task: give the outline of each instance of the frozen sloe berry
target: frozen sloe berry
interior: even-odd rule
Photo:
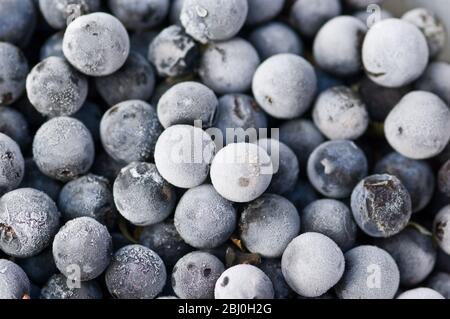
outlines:
[[[62,187],[59,182],[45,175],[41,172],[32,158],[30,158],[25,160],[25,172],[24,176],[20,185],[21,188],[32,188],[43,192],[47,194],[51,198],[55,201],[57,200],[60,191]]]
[[[79,274],[79,280],[84,281],[92,280],[100,275],[110,263],[112,252],[112,240],[107,228],[92,218],[88,217],[81,217],[69,221],[59,230],[54,239],[53,244],[53,254],[56,265],[60,272],[66,276],[74,275],[73,273]]]
[[[107,178],[111,184],[114,182],[120,171],[125,165],[124,164],[113,159],[105,152],[102,152],[96,156],[95,161],[92,167],[92,173]]]
[[[390,175],[384,174],[382,175],[372,175],[362,180],[354,189],[351,198],[351,206],[354,218],[360,228],[368,235],[374,237],[382,237],[386,238],[397,234],[405,228],[409,221],[412,213],[411,208],[411,198],[406,188],[397,177]]]
[[[386,137],[389,143],[396,151],[405,156],[414,159],[426,159],[437,155],[444,150],[450,139],[450,109],[439,97],[431,93],[420,91],[415,91],[408,94],[395,106],[386,119],[384,128]]]
[[[158,120],[156,110],[149,104],[140,100],[128,100],[120,103],[112,107],[104,114],[100,124],[100,134],[103,146],[105,150],[111,157],[117,161],[125,163],[130,163],[134,161],[144,161],[152,158],[154,153],[155,146],[158,136],[162,133],[162,128]]]
[[[280,259],[268,258],[270,259],[263,259],[258,266],[270,279],[272,282],[274,290],[274,299],[287,299],[293,295],[292,290],[286,282],[283,276],[281,267],[281,263]]]
[[[245,246],[250,252],[258,254],[266,258],[274,258],[281,257],[286,247],[294,238],[298,236],[300,229],[300,218],[294,205],[288,200],[278,195],[272,194],[265,194],[255,200],[249,203],[244,207],[240,218],[239,225],[240,238]]]
[[[31,140],[28,124],[26,118],[20,112],[13,108],[5,106],[0,106],[0,132],[8,136],[13,140],[20,146],[21,150],[26,150],[28,145]]]
[[[334,76],[321,70],[321,69],[316,67],[315,69],[318,81],[318,94],[319,94],[331,88],[336,86],[340,86],[344,85],[344,81],[340,78]]]
[[[0,133],[0,196],[18,187],[23,179],[24,173],[24,160],[20,149],[17,143],[5,134]]]
[[[271,158],[272,161],[274,174],[272,178],[271,182],[267,191],[271,193],[280,194],[285,194],[293,189],[297,182],[299,174],[299,162],[294,152],[286,145],[276,139],[260,139],[257,144],[264,149]]]
[[[31,281],[39,285],[44,285],[49,279],[53,275],[58,272],[54,261],[52,252],[51,248],[48,248],[39,254],[35,256],[23,259],[16,259],[17,263],[21,266]]]
[[[165,220],[163,222],[149,226],[143,228],[139,239],[140,244],[156,252],[164,262],[168,269],[172,269],[173,267],[179,259],[193,250],[193,248],[186,244],[176,229],[173,220]]]
[[[113,16],[105,13],[98,12],[82,16],[78,18],[70,24],[66,30],[63,41],[63,52],[68,61],[77,69],[86,75],[95,76],[104,76],[112,74],[121,68],[126,61],[130,50],[130,43],[128,34],[126,30],[119,20]]]
[[[201,79],[203,83],[219,94],[236,93],[243,93],[249,90],[251,86],[253,76],[260,63],[260,59],[256,50],[249,42],[240,38],[234,38],[228,41],[213,43],[209,44],[207,48],[203,53],[200,60],[199,73]]]
[[[413,300],[424,299],[430,300],[433,299],[445,299],[445,297],[443,296],[438,292],[434,290],[429,288],[420,287],[418,288],[412,289],[404,292],[399,295],[396,299],[415,299]]]
[[[40,60],[44,60],[48,58],[49,57],[54,56],[62,58],[65,58],[64,55],[63,51],[62,46],[64,35],[64,31],[61,31],[54,34],[48,38],[42,46],[40,50]]]
[[[253,79],[252,90],[257,102],[267,113],[276,118],[285,119],[292,119],[300,116],[306,112],[315,96],[317,88],[317,80],[314,69],[309,62],[298,56],[291,54],[278,54],[268,59],[258,67]]]
[[[0,299],[22,299],[30,293],[30,282],[25,272],[15,263],[5,259],[0,259]]]
[[[450,80],[450,64],[445,62],[431,62],[422,77],[417,81],[415,85],[418,90],[428,91],[433,93],[437,95],[442,99],[449,105],[450,103],[450,89],[447,84]]]
[[[450,204],[441,209],[437,216],[435,218],[433,224],[433,233],[436,240],[441,249],[446,253],[450,255]]]
[[[398,290],[400,277],[398,268],[394,259],[384,250],[374,246],[358,246],[345,253],[345,260],[346,268],[343,277],[335,288],[336,293],[340,299],[393,299]]]
[[[130,50],[139,54],[143,57],[148,57],[149,45],[158,34],[158,31],[154,30],[140,30],[130,35]]]
[[[209,172],[209,167],[215,152],[215,145],[210,136],[200,128],[188,125],[175,125],[166,129],[160,136],[156,144],[155,151],[155,163],[159,171],[163,178],[173,185],[182,188],[191,188],[202,184],[208,176]]]
[[[201,43],[206,43],[210,41],[217,41],[228,40],[238,33],[246,21],[248,10],[248,2],[245,0],[185,0],[181,11],[180,18],[182,24],[188,34]]]
[[[365,76],[360,82],[359,93],[364,104],[365,104],[371,120],[379,122],[384,122],[384,121],[390,112],[410,90],[410,87],[392,88],[386,88],[377,84]]]
[[[285,195],[287,199],[291,201],[297,209],[301,210],[311,203],[319,199],[319,195],[315,190],[310,183],[303,179],[299,179],[293,190]]]
[[[435,290],[444,296],[445,298],[450,299],[450,274],[442,272],[438,272],[430,276],[427,281],[427,286]]]
[[[214,126],[220,130],[224,138],[224,143],[227,144],[237,142],[245,142],[248,136],[251,143],[256,139],[260,129],[268,128],[268,119],[266,115],[257,104],[255,100],[251,96],[242,94],[228,94],[220,97]],[[256,136],[249,136],[252,129],[256,129]],[[229,133],[233,135],[229,137]]]
[[[92,299],[102,299],[103,295],[100,286],[94,281],[74,282],[68,279],[61,274],[56,274],[51,277],[41,290],[40,299],[53,299],[51,300],[60,299],[81,299],[85,300]]]
[[[214,123],[218,102],[217,98],[213,91],[206,86],[200,83],[187,81],[175,85],[162,95],[158,102],[157,111],[159,120],[164,128],[179,124],[194,125],[194,121],[200,121],[203,128],[211,127]]]
[[[310,38],[316,35],[320,28],[329,20],[339,15],[342,11],[340,0],[317,0],[313,2],[306,0],[296,0],[291,8],[290,17],[291,22],[296,29],[303,35]]]
[[[37,14],[34,2],[37,1],[29,0],[18,1],[16,0],[2,0],[0,4],[0,41],[8,42],[12,44],[24,47],[27,45],[33,34],[35,27],[37,18]]]
[[[61,210],[62,216],[66,221],[80,217],[90,217],[105,225],[109,225],[113,224],[115,217],[115,209],[112,192],[111,191],[109,181],[103,177],[90,174],[68,182],[62,189],[59,195],[58,202],[58,206]]]
[[[27,78],[26,85],[27,94],[30,101],[33,105],[42,115],[50,117],[62,116],[66,116],[74,114],[81,108],[85,101],[88,93],[88,83],[87,78],[75,70],[65,59],[53,56],[44,60],[38,64],[32,69]]]
[[[161,31],[152,41],[149,48],[148,58],[155,66],[160,76],[165,77],[169,77],[180,76],[193,70],[199,53],[199,48],[195,41],[188,35],[184,31],[180,26],[174,25]]]
[[[113,189],[114,199],[117,208],[121,215],[135,225],[144,226],[159,223],[168,217],[172,212],[175,206],[176,198],[175,192],[172,186],[161,177],[157,170],[155,165],[142,162],[133,162],[122,169],[115,181]]]
[[[34,160],[41,172],[50,177],[62,181],[68,181],[88,172],[94,160],[95,155],[94,144],[92,137],[88,129],[79,121],[75,119],[66,117],[57,117],[43,124],[35,135],[33,143],[33,154]]]
[[[450,197],[450,160],[449,160],[440,168],[438,176],[438,182],[439,190],[447,196]]]
[[[171,280],[174,291],[179,298],[186,299],[214,299],[214,291],[215,285],[221,274],[225,271],[225,267],[217,257],[208,253],[198,251],[190,253],[179,259],[174,268],[173,271]]]
[[[0,105],[7,105],[11,104],[19,99],[25,89],[26,78],[29,70],[28,63],[20,49],[13,45],[5,42],[0,42]]]
[[[169,12],[170,2],[169,0],[108,0],[109,7],[114,15],[124,24],[127,29],[134,30],[138,30],[154,28],[163,22]]]
[[[264,149],[255,144],[241,143],[231,143],[219,151],[214,158],[211,167],[211,180],[214,187],[220,195],[229,200],[235,202],[248,202],[257,198],[266,191],[270,184],[273,173],[273,165],[270,157]]]
[[[273,285],[269,277],[262,271],[253,265],[240,264],[227,269],[216,282],[214,294],[216,299],[274,299],[274,292]]]
[[[436,262],[437,251],[430,236],[420,233],[416,228],[409,227],[398,234],[390,238],[376,240],[375,244],[379,247],[387,251],[393,257],[397,264],[400,272],[400,282],[402,286],[409,287],[413,287],[424,281],[433,270]]]
[[[185,0],[173,0],[172,2],[171,0],[171,5],[169,15],[169,19],[171,24],[175,25],[179,25],[181,26],[180,16]]]
[[[22,188],[10,192],[4,195],[0,200],[0,232],[1,236],[0,247],[4,252],[11,256],[24,258],[39,254],[45,248],[50,244],[60,225],[60,214],[55,203],[49,196],[42,192],[31,188]]]
[[[368,32],[364,40],[362,51],[362,58],[365,70],[370,79],[381,86],[390,87],[399,87],[407,85],[419,78],[425,70],[428,63],[429,53],[427,42],[425,37],[417,27],[410,23],[399,19],[386,19],[374,25]]]
[[[352,142],[347,140],[337,140],[323,143],[314,150],[308,161],[307,172],[310,183],[315,187],[317,191],[328,197],[337,198],[344,198],[349,196],[358,182],[368,174],[368,165],[366,157],[362,150]]]
[[[285,4],[285,0],[248,0],[248,13],[246,21],[246,25],[254,25],[262,23],[269,21],[273,19],[280,14]]]
[[[79,111],[71,116],[82,122],[90,132],[93,138],[94,142],[98,142],[100,139],[100,123],[104,112],[99,105],[96,104],[89,101],[86,101]]]
[[[189,190],[182,196],[176,208],[174,224],[177,230],[186,243],[196,248],[202,249],[218,247],[228,239],[234,231],[236,226],[236,211],[231,202],[230,202],[219,195],[212,185],[205,184]]]
[[[249,36],[249,40],[257,51],[261,59],[264,60],[276,54],[289,53],[299,55],[303,54],[303,43],[296,33],[288,26],[280,22],[271,22],[253,30]]]
[[[425,36],[428,44],[430,56],[431,58],[435,57],[443,50],[446,43],[447,35],[446,30],[444,25],[438,16],[434,13],[425,8],[417,8],[407,12],[400,18],[415,25],[420,29]]]
[[[330,20],[320,29],[315,38],[313,46],[313,52],[316,63],[320,68],[328,73],[343,77],[351,76],[357,74],[362,70],[361,51],[361,46],[368,27],[358,19],[350,16],[340,16]]]
[[[396,176],[407,189],[411,197],[413,213],[422,210],[431,201],[434,191],[435,180],[433,171],[428,163],[407,158],[397,153],[393,152],[384,157],[375,165],[374,172],[377,174],[384,174],[384,173]]]
[[[107,76],[95,78],[96,89],[109,106],[113,106],[121,102],[132,100],[141,100],[145,101],[149,100],[152,95],[155,85],[155,73],[152,66],[150,64],[145,58],[138,53],[130,52],[128,59],[125,63],[119,70],[112,74]]]
[[[313,202],[306,206],[301,214],[301,233],[314,232],[323,234],[333,240],[344,252],[353,247],[356,241],[357,233],[357,226],[350,210],[345,204],[339,201],[331,199],[321,199]]]
[[[304,297],[318,297],[324,294],[338,282],[343,275],[345,266],[344,256],[341,250],[336,243],[326,236],[318,233],[304,233],[293,240],[287,247],[283,254],[281,264],[284,277],[289,285],[295,292]]]
[[[384,0],[344,0],[344,3],[348,6],[353,9],[365,9],[370,5],[377,5],[381,4]]]
[[[98,11],[100,8],[100,0],[38,0],[40,10],[47,23],[52,27],[56,29],[64,29],[70,20],[80,15]]]
[[[113,258],[111,263],[106,272],[105,278],[107,287],[110,293],[114,298],[121,299],[154,299],[161,291],[166,283],[167,275],[165,266],[162,260],[155,252],[150,249],[140,245],[130,245],[124,247],[117,251]]]
[[[355,140],[364,134],[369,124],[369,115],[366,107],[359,95],[346,86],[337,86],[329,89],[321,93],[317,99],[313,111],[313,119],[315,124],[324,135],[331,139],[348,139]]]
[[[28,123],[30,130],[30,131],[35,132],[46,120],[46,118],[41,115],[34,107],[30,102],[28,98],[25,93],[15,104],[14,102],[13,107],[17,110],[22,113],[22,114],[26,119]]]

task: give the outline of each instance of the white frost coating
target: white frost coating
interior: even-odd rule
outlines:
[[[439,97],[431,93],[420,91],[415,91],[406,95],[394,109],[390,113],[385,122],[385,135],[390,145],[398,152],[407,157],[414,159],[427,159],[439,154],[443,150],[450,140],[450,109]]]
[[[429,300],[434,299],[446,299],[445,297],[440,294],[440,293],[434,290],[429,288],[420,287],[418,288],[412,289],[404,292],[397,297],[397,299],[425,299]]]
[[[429,58],[429,51],[427,42],[425,37],[417,27],[408,22],[397,19],[386,19],[374,25],[368,32],[363,43],[362,56],[364,67],[368,76],[376,83],[382,86],[394,88],[407,85],[419,78],[422,74],[427,66]]]

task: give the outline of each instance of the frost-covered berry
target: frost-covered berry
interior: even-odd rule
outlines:
[[[268,59],[258,67],[253,79],[252,90],[257,102],[267,113],[276,118],[285,119],[290,119],[298,117],[305,113],[309,107],[315,96],[317,88],[317,80],[314,69],[309,62],[298,56],[291,54],[278,54]]]
[[[299,234],[300,228],[300,219],[296,208],[290,201],[278,195],[272,194],[266,194],[247,204],[243,209],[239,223],[240,238],[245,246],[250,252],[258,254],[266,258],[275,258],[280,257],[288,244]]]
[[[434,192],[435,181],[434,174],[429,164],[423,161],[412,160],[394,152],[381,159],[375,166],[374,173],[379,174],[384,174],[384,173],[396,176],[407,189],[411,197],[413,213],[422,210],[430,202]]]
[[[210,41],[221,41],[230,39],[238,33],[246,21],[248,10],[248,2],[245,0],[185,0],[182,9],[180,17],[181,22],[188,34],[201,43],[206,43]]]
[[[67,181],[88,172],[94,160],[95,154],[94,143],[91,135],[88,129],[79,121],[75,119],[66,117],[57,117],[43,124],[35,135],[33,143],[33,154],[34,160],[41,172],[50,177],[62,181]]]
[[[264,60],[276,54],[289,53],[299,55],[303,54],[303,43],[294,30],[285,24],[280,22],[271,22],[255,29],[252,32],[249,36],[249,40],[257,51],[261,59]]]
[[[153,299],[161,292],[166,282],[167,276],[166,269],[162,260],[157,254],[148,248],[140,245],[130,245],[124,247],[117,251],[111,262],[106,272],[105,278],[107,287],[113,298],[122,299]]]
[[[431,62],[422,77],[417,81],[415,85],[418,90],[428,91],[433,93],[437,95],[447,103],[447,105],[450,105],[450,89],[447,84],[450,80],[450,64],[445,62]]]
[[[47,23],[52,27],[56,29],[64,29],[68,23],[75,17],[81,14],[87,14],[93,12],[99,11],[100,7],[100,0],[38,0],[40,10]]]
[[[197,251],[188,254],[178,260],[173,270],[171,279],[172,287],[179,298],[186,299],[214,299],[214,290],[216,282],[220,276],[225,271],[225,267],[217,257],[208,253]]]
[[[435,290],[441,294],[446,298],[449,299],[450,297],[450,274],[442,272],[438,272],[431,275],[431,276],[427,281],[427,286]]]
[[[450,205],[442,208],[434,220],[433,227],[433,233],[436,240],[441,249],[446,253],[450,255]]]
[[[66,221],[80,217],[90,217],[95,219],[101,223],[107,225],[111,225],[115,218],[115,209],[112,192],[111,193],[109,181],[103,177],[90,174],[67,183],[62,189],[59,195],[58,202],[58,206],[61,210],[62,216]]]
[[[424,281],[433,270],[435,265],[437,255],[437,251],[433,243],[432,237],[421,233],[416,228],[409,227],[398,234],[390,238],[376,240],[375,244],[379,247],[387,251],[393,257],[397,264],[400,272],[400,282],[402,286],[409,287],[413,287]]]
[[[256,50],[249,42],[240,38],[234,38],[230,40],[222,42],[211,43],[203,53],[200,60],[199,73],[202,82],[219,94],[234,93],[242,93],[248,91],[251,86],[253,76],[260,63],[260,59]]]
[[[354,92],[349,88],[345,86],[339,86],[328,89],[320,94],[315,103],[313,111],[313,119],[315,124],[324,135],[331,139],[346,139],[355,140],[364,134],[369,124],[369,115],[365,105],[358,94]]]
[[[228,145],[217,153],[211,165],[211,180],[214,187],[220,195],[229,200],[235,202],[248,202],[257,198],[266,191],[270,184],[273,173],[273,165],[270,157],[264,149],[254,144],[242,143],[234,143]]]
[[[410,23],[399,19],[386,19],[374,25],[368,32],[364,40],[362,51],[362,59],[366,73],[371,80],[382,86],[389,87],[399,87],[407,85],[419,78],[425,70],[428,64],[429,54],[428,46],[425,37],[417,27]]]
[[[44,285],[48,281],[50,277],[58,272],[54,261],[51,247],[48,247],[42,252],[38,255],[22,259],[18,259],[16,260],[19,265],[25,272],[31,281],[39,285]]]
[[[148,57],[149,46],[153,40],[158,34],[158,30],[140,30],[130,35],[130,50],[139,54],[144,57]]]
[[[175,206],[176,198],[175,192],[172,186],[161,177],[157,170],[155,165],[142,162],[133,162],[122,169],[115,181],[113,189],[114,199],[117,208],[121,215],[135,225],[144,226],[159,223],[168,217],[172,212]]]
[[[124,24],[127,29],[134,30],[148,29],[153,28],[162,23],[169,13],[170,1],[168,0],[109,0],[108,3],[112,13]]]
[[[8,42],[25,48],[34,32],[37,18],[37,11],[33,0],[25,0],[21,1],[13,0],[2,0],[0,4],[0,41]]]
[[[340,299],[393,299],[399,287],[400,276],[399,271],[394,259],[384,250],[374,246],[359,246],[348,251],[345,255],[345,260],[346,268],[343,276],[341,280],[335,288],[336,293]]]
[[[40,59],[41,61],[46,59],[49,57],[54,56],[62,58],[65,58],[64,55],[63,51],[62,46],[64,35],[64,31],[61,31],[54,34],[48,38],[42,46],[40,50]]]
[[[210,136],[200,128],[188,125],[175,125],[166,129],[160,136],[156,144],[155,151],[155,163],[159,171],[163,178],[173,185],[182,188],[191,188],[202,184],[208,176],[209,172],[209,167],[215,152],[215,145]]]
[[[449,160],[440,168],[438,176],[438,185],[440,192],[441,192],[447,196],[450,197],[450,160]]]
[[[339,201],[331,199],[320,199],[322,200],[317,200],[306,206],[301,214],[301,233],[314,232],[323,234],[333,240],[344,252],[353,247],[356,241],[357,233],[357,226],[350,210],[345,204]]]
[[[5,134],[0,133],[0,196],[18,187],[23,179],[24,173],[24,159],[22,155],[21,151],[17,143]]]
[[[120,103],[112,107],[103,115],[100,126],[100,134],[103,146],[105,150],[111,157],[117,161],[125,163],[130,163],[134,161],[144,161],[152,158],[154,153],[155,146],[158,136],[162,133],[162,128],[158,120],[156,110],[149,104],[140,100],[128,100]]]
[[[438,292],[434,290],[429,288],[420,287],[418,288],[412,289],[404,292],[399,295],[396,299],[415,299],[413,300],[424,299],[430,300],[433,299],[445,299],[445,297],[443,296]]]
[[[121,102],[132,100],[140,100],[145,101],[149,100],[152,95],[155,85],[155,73],[152,66],[150,64],[144,57],[139,54],[134,52],[130,52],[128,59],[122,67],[116,72],[107,76],[95,78],[96,89],[109,106],[113,106]]]
[[[56,274],[51,277],[41,290],[40,299],[66,299],[71,300],[80,299],[84,300],[95,299],[102,299],[103,295],[100,286],[94,281],[87,281],[74,283],[61,274]]]
[[[264,149],[271,158],[273,166],[274,175],[273,176],[267,192],[278,194],[285,194],[293,189],[297,182],[299,174],[299,163],[295,154],[288,146],[276,139],[260,139],[257,145]]]
[[[434,13],[425,8],[416,8],[405,13],[401,18],[401,19],[411,23],[417,26],[422,32],[424,34],[428,44],[430,55],[431,58],[435,57],[444,49],[446,42],[447,37],[447,33],[445,27],[443,23],[438,16]]]
[[[329,21],[320,29],[315,38],[313,46],[313,52],[316,63],[321,69],[329,73],[342,77],[352,76],[358,73],[362,70],[361,52],[361,46],[367,30],[366,25],[356,18],[351,16],[339,16]]]
[[[301,179],[300,178],[292,191],[286,194],[285,193],[286,198],[290,200],[294,205],[296,207],[300,210],[304,209],[308,205],[313,202],[319,199],[319,195],[308,181]]]
[[[248,0],[248,13],[246,21],[246,25],[254,25],[266,22],[273,19],[280,14],[285,4],[285,0]]]
[[[112,240],[107,228],[95,220],[89,217],[81,217],[69,221],[59,230],[54,239],[53,244],[53,254],[56,265],[60,272],[67,277],[74,273],[80,274],[79,280],[84,281],[91,280],[99,276],[106,268],[110,262],[112,253]]]
[[[30,293],[30,282],[25,272],[16,264],[8,260],[4,259],[0,259],[0,269],[3,271],[0,271],[0,299],[22,299]]]
[[[119,20],[113,16],[105,13],[98,12],[79,17],[68,26],[65,33],[63,43],[63,52],[68,61],[77,69],[84,74],[92,76],[104,76],[112,74],[122,67],[126,61],[130,50],[130,43],[128,34],[126,30]]]
[[[316,35],[320,28],[329,20],[339,15],[342,10],[340,0],[318,0],[314,1],[304,0],[296,0],[291,8],[290,15],[291,24],[303,35],[310,38]]]
[[[25,90],[26,79],[29,69],[27,60],[19,48],[11,44],[4,42],[0,42],[0,105],[8,105],[18,100]]]
[[[55,202],[57,199],[60,191],[62,187],[59,182],[45,175],[41,172],[32,158],[30,158],[25,160],[25,172],[24,176],[20,185],[21,188],[32,188],[43,192],[52,198]]]
[[[31,140],[28,124],[26,118],[18,111],[14,108],[5,106],[0,106],[0,132],[8,136],[13,140],[20,146],[21,150],[26,150],[28,145]]]
[[[214,124],[218,103],[217,97],[211,89],[200,83],[187,81],[175,85],[162,95],[158,102],[157,111],[159,120],[163,127],[167,128],[171,126],[179,124],[194,125],[194,122],[200,120],[203,128],[209,128]]]
[[[267,259],[263,259],[258,266],[270,279],[272,282],[274,290],[274,299],[286,299],[291,298],[293,294],[292,290],[286,282],[283,276],[281,266],[281,259],[276,259],[271,258]]]
[[[307,172],[310,183],[315,187],[317,191],[328,197],[337,198],[344,198],[349,196],[358,182],[368,174],[368,165],[366,157],[362,150],[352,142],[347,140],[337,140],[323,143],[315,149],[309,158],[307,168]]]
[[[231,235],[234,231],[236,226],[236,211],[231,202],[220,196],[214,188],[208,184],[189,189],[181,198],[176,208],[174,224],[177,230],[186,243],[192,246],[200,249],[213,248],[217,247],[224,243]]]
[[[6,253],[11,256],[23,258],[33,256],[38,254],[50,244],[60,225],[60,214],[53,200],[47,195],[40,191],[28,188],[23,188],[12,191],[2,196],[0,200],[0,248]]]
[[[180,76],[193,70],[193,69],[196,64],[199,53],[199,48],[195,41],[188,35],[184,31],[180,26],[174,25],[163,30],[154,38],[149,47],[148,56],[149,59],[157,69],[159,75],[163,77],[171,77]]]
[[[272,299],[274,296],[273,284],[267,275],[262,271],[253,265],[240,264],[227,269],[216,282],[214,294],[216,299]]]
[[[27,94],[30,101],[33,105],[42,115],[50,117],[63,116],[68,116],[74,114],[81,108],[85,101],[88,93],[88,83],[87,78],[75,70],[65,59],[53,56],[44,60],[38,64],[32,69],[27,78],[26,85]]]
[[[385,134],[389,143],[396,151],[405,156],[414,159],[426,159],[437,155],[444,150],[450,139],[450,109],[439,97],[431,93],[420,91],[415,91],[406,95],[389,114],[385,122]]]
[[[351,198],[351,208],[356,222],[363,231],[370,236],[387,238],[397,234],[405,228],[409,221],[412,213],[411,206],[411,198],[406,188],[397,177],[385,174],[383,175],[372,175],[362,180],[354,189]]]
[[[289,285],[295,292],[304,297],[318,297],[324,294],[338,282],[343,275],[345,266],[344,256],[341,250],[336,243],[326,236],[318,233],[304,233],[293,240],[287,247],[283,254],[281,264],[284,277]]]

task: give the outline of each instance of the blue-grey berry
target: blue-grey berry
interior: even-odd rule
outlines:
[[[39,0],[39,7],[42,14],[47,23],[52,27],[56,29],[64,29],[68,23],[72,20],[71,17],[98,11],[100,8],[100,0]]]
[[[40,299],[50,299],[54,300],[59,299],[66,299],[70,300],[75,299],[80,299],[84,300],[93,299],[102,299],[103,295],[100,286],[94,281],[74,282],[60,274],[56,274],[50,278],[41,290]]]
[[[31,140],[31,136],[29,130],[29,126],[25,117],[20,112],[13,108],[5,106],[0,106],[0,132],[8,136],[17,143],[20,147],[22,151],[26,151],[29,144]]]
[[[434,290],[429,288],[420,287],[418,288],[412,289],[404,292],[399,295],[396,299],[415,299],[413,300],[424,299],[430,300],[433,299],[445,299],[445,297],[443,296],[438,292]]]
[[[26,77],[29,71],[28,63],[25,57],[19,48],[7,42],[0,42],[0,105],[8,105],[18,100],[25,90]]]
[[[183,5],[184,5],[185,0],[174,0],[170,2],[172,3],[171,4],[169,16],[170,23],[174,25],[180,25],[181,27],[181,22],[180,17]]]
[[[25,272],[15,263],[5,259],[0,259],[0,269],[3,271],[0,271],[0,299],[22,299],[30,293],[30,282]]]
[[[433,223],[433,233],[436,240],[439,246],[445,253],[450,254],[450,204],[441,209],[440,212],[436,216]]]
[[[433,93],[437,95],[442,99],[449,105],[450,103],[450,88],[446,84],[450,79],[450,64],[445,62],[432,62],[425,71],[422,77],[417,81],[415,85],[418,90],[428,91]]]
[[[246,21],[246,25],[254,25],[266,22],[271,20],[275,18],[280,14],[285,4],[285,0],[248,0],[248,13]]]
[[[348,6],[353,9],[365,9],[370,5],[376,5],[383,4],[381,3],[385,0],[344,0],[344,3]]]
[[[39,285],[44,285],[48,281],[50,277],[58,272],[58,271],[53,258],[52,249],[48,248],[36,256],[30,257],[23,259],[16,259],[17,263],[21,266],[31,281]]]
[[[45,175],[41,172],[32,158],[30,158],[25,160],[25,172],[24,176],[20,185],[21,188],[32,188],[43,192],[47,194],[51,198],[55,201],[57,200],[62,186],[59,182]]]
[[[64,55],[63,51],[62,46],[64,35],[64,31],[61,31],[54,34],[48,38],[42,46],[40,50],[40,59],[41,61],[46,59],[49,57],[54,56],[62,58],[65,58]]]
[[[0,196],[18,187],[23,179],[24,173],[24,159],[21,151],[17,143],[5,134],[0,133]]]
[[[158,30],[140,30],[130,35],[130,50],[139,54],[143,57],[147,57],[149,49],[149,45],[158,34]]]
[[[36,25],[37,15],[37,11],[33,0],[25,0],[21,1],[13,0],[3,0],[0,5],[0,41],[8,42],[12,44],[24,47],[27,45],[33,34]]]
[[[272,282],[274,290],[274,299],[289,299],[293,294],[292,290],[286,282],[283,276],[281,265],[281,259],[276,259],[271,258],[267,259],[263,259],[258,266],[270,279]]]
[[[432,275],[428,278],[427,283],[428,287],[433,289],[438,292],[445,297],[445,298],[450,299],[450,274],[442,272],[437,272]]]

